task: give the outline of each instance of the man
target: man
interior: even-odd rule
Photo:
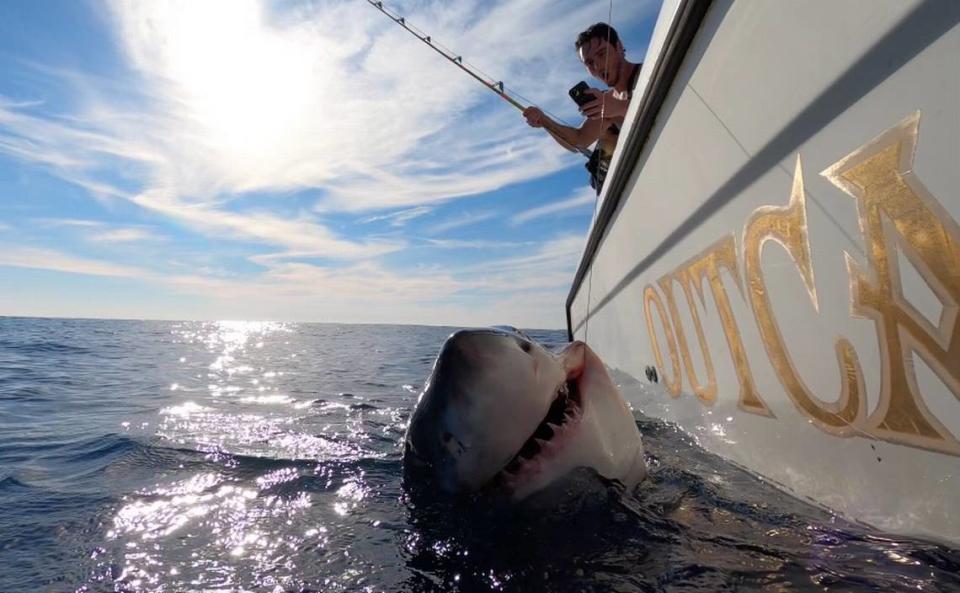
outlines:
[[[558,144],[571,151],[587,148],[596,142],[597,146],[593,153],[587,166],[591,174],[591,184],[599,192],[631,98],[631,94],[642,65],[628,61],[625,57],[625,50],[616,31],[606,23],[596,23],[578,35],[575,45],[580,60],[593,77],[605,83],[609,88],[606,92],[591,88],[586,92],[594,94],[595,99],[581,106],[579,111],[588,118],[579,128],[563,125],[547,117],[538,107],[532,106],[524,110],[523,115],[530,126],[545,129]]]

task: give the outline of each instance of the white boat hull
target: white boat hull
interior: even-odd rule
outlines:
[[[677,423],[704,447],[842,515],[888,531],[960,543],[960,335],[960,29],[960,9],[955,3],[864,2],[712,2],[673,76],[662,75],[683,2],[666,3],[641,79],[625,128],[643,136],[634,152],[619,146],[602,200],[607,215],[597,219],[568,306],[572,336],[587,341],[611,367],[640,379],[652,365],[660,378],[657,389],[625,389],[632,405],[643,413]],[[651,99],[659,86],[666,93],[659,105]]]

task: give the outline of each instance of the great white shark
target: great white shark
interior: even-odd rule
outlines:
[[[574,341],[555,354],[512,327],[456,331],[443,345],[409,422],[404,445],[404,469],[407,480],[430,483],[432,488],[451,494],[490,492],[518,502],[554,484],[579,468],[588,468],[631,489],[647,475],[641,436],[631,411],[597,355],[584,342]]]

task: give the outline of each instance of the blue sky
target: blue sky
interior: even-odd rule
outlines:
[[[244,319],[564,327],[563,307],[594,207],[580,157],[563,151],[540,131],[528,128],[518,112],[439,57],[362,0],[257,2],[252,0],[62,2],[17,0],[0,4],[0,315],[178,319]],[[565,90],[587,76],[571,47],[578,30],[608,17],[609,3],[560,0],[517,0],[498,2],[385,1],[385,5],[524,96],[572,123],[579,118]],[[614,2],[613,23],[621,33],[631,59],[642,60],[659,2]]]

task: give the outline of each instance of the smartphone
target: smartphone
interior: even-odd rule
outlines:
[[[585,81],[581,81],[569,90],[569,94],[570,96],[578,106],[582,106],[596,99],[595,94],[586,92],[591,88]]]

